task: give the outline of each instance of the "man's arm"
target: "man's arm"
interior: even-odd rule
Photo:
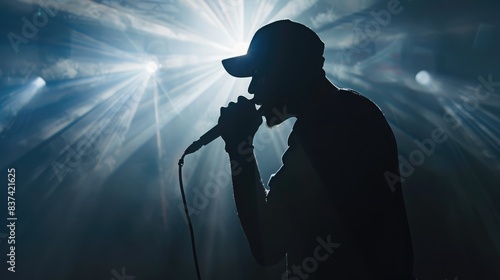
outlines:
[[[234,194],[236,206],[241,224],[249,242],[252,253],[257,262],[262,266],[272,265],[282,260],[285,255],[293,237],[293,230],[288,212],[285,203],[270,203],[266,202],[266,191],[263,185],[252,147],[252,151],[250,155],[246,153],[244,156],[235,149],[227,149],[230,156]]]
[[[253,152],[253,138],[262,122],[262,116],[256,109],[252,101],[240,96],[237,103],[230,102],[228,106],[221,108],[221,114],[218,124],[220,128],[222,137],[226,144],[225,148],[229,155],[231,162],[232,177],[236,206],[241,223],[250,245],[251,250],[257,262],[262,265],[271,265],[280,261],[286,253],[291,240],[292,232],[290,220],[284,200],[275,200],[271,203],[266,201],[266,194]]]

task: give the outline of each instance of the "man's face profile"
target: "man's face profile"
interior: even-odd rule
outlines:
[[[254,103],[262,106],[260,110],[265,117],[267,126],[271,127],[280,124],[300,111],[302,102],[311,97],[307,95],[316,88],[324,74],[322,69],[324,60],[323,56],[324,44],[314,32],[304,25],[287,20],[280,20],[260,28],[255,34],[250,44],[247,54],[230,58],[224,59],[222,63],[227,72],[231,75],[239,78],[252,77],[248,92],[254,95]]]
[[[291,75],[290,68],[283,67],[284,63],[280,63],[280,59],[274,59],[268,63],[259,65],[252,73],[252,79],[248,89],[249,93],[254,95],[254,99],[257,105],[261,105],[264,117],[266,118],[266,126],[271,127],[280,124],[290,117],[292,116],[287,113],[287,107],[292,99],[292,96],[298,95],[297,88],[293,85],[296,84],[295,77],[291,77],[296,75]]]

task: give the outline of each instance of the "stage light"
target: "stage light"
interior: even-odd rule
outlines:
[[[37,77],[29,83],[20,85],[16,90],[10,91],[4,93],[4,99],[0,103],[3,108],[8,108],[2,111],[0,115],[0,133],[7,129],[12,125],[13,121],[18,115],[21,110],[28,104],[29,104],[36,94],[39,93],[46,84],[45,80],[41,77]]]
[[[159,67],[157,63],[153,61],[149,61],[146,65],[146,71],[152,74],[153,73],[155,73],[158,69]]]
[[[38,88],[40,88],[46,85],[46,83],[44,79],[40,77],[38,77],[33,81],[33,85],[34,85]]]
[[[237,42],[239,43],[236,43],[233,49],[232,54],[232,55],[236,56],[239,55],[243,55],[247,53],[248,45],[250,44],[242,42]]]
[[[415,79],[419,84],[424,85],[429,85],[431,81],[431,79],[430,75],[427,71],[423,70],[421,70],[416,74]]]

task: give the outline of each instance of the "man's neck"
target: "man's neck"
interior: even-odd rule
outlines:
[[[315,86],[308,90],[303,92],[303,95],[294,100],[288,110],[293,114],[298,117],[304,112],[316,106],[316,104],[323,102],[324,98],[340,90],[338,87],[333,84],[324,76]]]

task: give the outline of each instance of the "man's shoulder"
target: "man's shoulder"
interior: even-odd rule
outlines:
[[[326,127],[332,125],[336,126],[340,123],[353,122],[359,121],[369,123],[380,120],[383,115],[381,109],[372,100],[355,90],[347,88],[339,88],[338,90],[328,94],[323,95],[322,98],[316,101],[314,107],[309,109],[307,114],[299,124],[310,125],[314,125],[315,123],[319,126]]]
[[[370,138],[381,133],[386,133],[388,124],[381,110],[376,104],[356,90],[342,88],[331,94],[326,95],[324,99],[317,102],[317,107],[310,111],[308,115],[297,119],[293,129],[297,136],[304,142],[316,143],[318,145],[331,143],[340,141],[339,138],[349,139],[350,142],[365,141],[360,139]]]
[[[368,108],[372,110],[380,111],[380,108],[370,99],[356,90],[348,88],[340,88],[336,93],[332,95],[333,101],[337,101],[338,105],[345,109],[350,109],[361,108],[366,110]],[[352,105],[354,107],[349,108],[348,105]]]

